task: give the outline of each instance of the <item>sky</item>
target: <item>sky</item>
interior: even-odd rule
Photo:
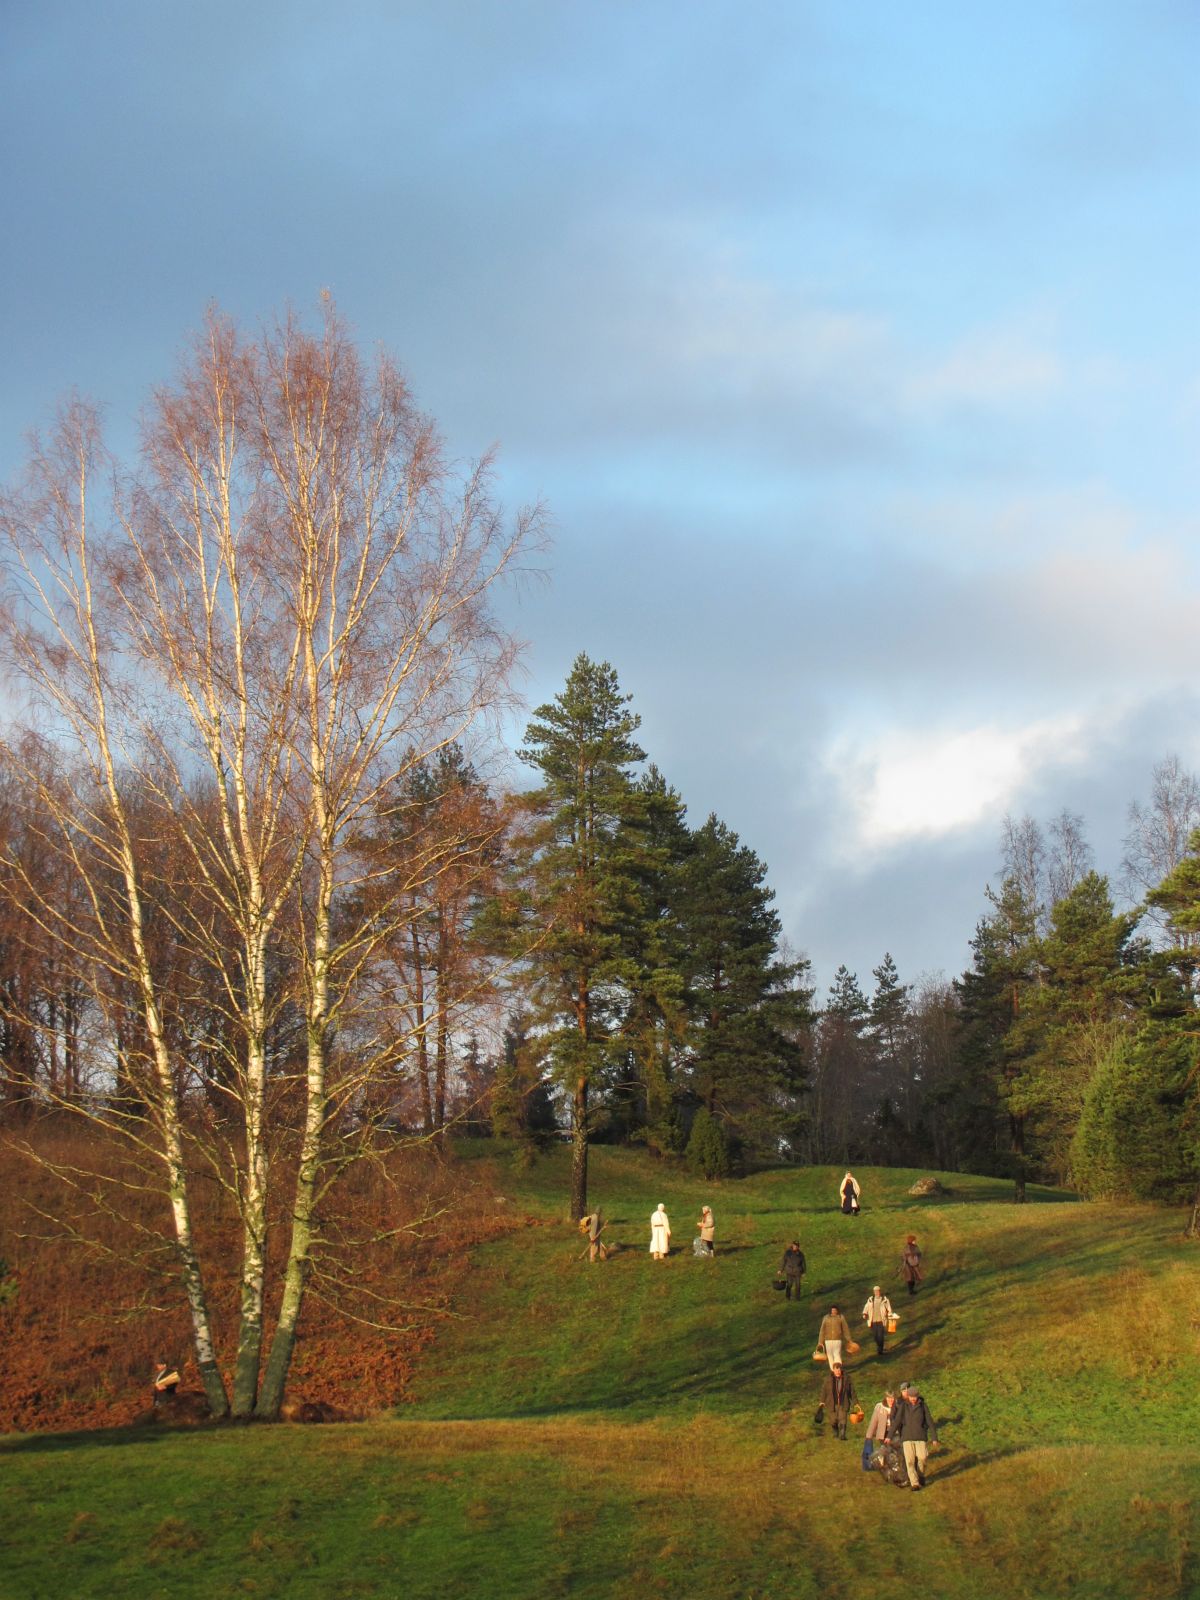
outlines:
[[[904,980],[962,970],[999,865],[1002,818],[1080,813],[1100,867],[1118,884],[1129,802],[1147,798],[1153,765],[1169,753],[1199,768],[1197,426],[1200,421],[1200,8],[1191,0],[1019,0],[969,6],[685,0],[343,0],[189,0],[0,0],[0,479],[19,470],[26,436],[73,387],[105,403],[111,443],[132,451],[137,412],[214,302],[252,329],[289,304],[307,313],[327,288],[364,346],[386,345],[461,460],[497,446],[505,504],[546,503],[553,534],[546,579],[504,602],[527,645],[523,691],[531,708],[558,693],[578,651],[612,663],[642,720],[641,743],[687,803],[693,825],[715,811],[765,862],[787,940],[810,957],[821,993],[843,962],[863,981],[890,951]]]

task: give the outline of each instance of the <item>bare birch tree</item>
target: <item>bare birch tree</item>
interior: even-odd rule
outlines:
[[[21,770],[54,821],[54,843],[87,892],[92,913],[86,937],[43,902],[45,926],[89,968],[134,985],[153,1069],[151,1117],[193,1316],[193,1341],[213,1411],[227,1408],[189,1219],[186,1139],[235,1200],[241,1220],[240,1316],[232,1398],[236,1414],[279,1414],[325,1191],[362,1144],[332,1138],[395,1043],[364,1029],[356,998],[377,946],[406,914],[402,897],[388,897],[357,841],[386,788],[504,700],[515,646],[491,615],[490,589],[512,564],[536,518],[506,523],[491,500],[486,462],[456,478],[393,364],[383,356],[367,371],[327,300],[320,333],[311,337],[291,318],[251,342],[214,314],[173,384],[156,394],[146,416],[141,471],[121,484],[104,458],[94,413],[72,404],[51,446],[36,448],[25,490],[5,503],[3,522],[19,579],[6,612],[12,653],[52,740],[70,749],[90,781],[50,792],[28,762]],[[209,975],[221,1015],[207,1087],[228,1099],[232,1129],[197,1134],[180,1105],[187,1064],[174,1060],[164,1019],[174,1004],[146,942],[146,869],[128,796],[149,806],[182,892],[159,894],[177,937]],[[277,1098],[301,1109],[291,1163],[271,1156],[267,1037],[284,1008],[297,1003],[305,1020],[301,1093]],[[291,1235],[270,1359],[260,1388],[272,1173],[295,1185],[280,1201]],[[97,535],[91,510],[97,467],[114,481],[109,513]],[[343,1052],[333,1077],[336,1038],[352,1018],[355,1055]],[[299,978],[292,991],[271,982],[272,957]],[[119,901],[102,893],[101,873],[120,877]],[[128,1136],[145,1145],[142,1127],[126,1122]]]

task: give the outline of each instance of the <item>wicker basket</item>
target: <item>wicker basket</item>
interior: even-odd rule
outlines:
[[[852,1355],[858,1353],[860,1346],[856,1341],[849,1340],[846,1347],[848,1353]]]
[[[827,1355],[823,1348],[814,1351],[812,1358],[815,1361],[822,1362],[827,1360]]]
[[[863,1422],[865,1413],[862,1408],[856,1403],[848,1415],[848,1419],[851,1424],[857,1424]]]

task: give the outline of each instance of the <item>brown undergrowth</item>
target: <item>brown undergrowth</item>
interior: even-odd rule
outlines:
[[[0,1432],[105,1427],[131,1422],[147,1411],[155,1359],[179,1365],[183,1391],[199,1390],[164,1198],[146,1189],[120,1140],[72,1119],[48,1118],[0,1141],[0,1252],[16,1290],[0,1311]],[[317,1401],[354,1417],[405,1403],[416,1361],[448,1314],[472,1246],[522,1224],[495,1203],[489,1163],[460,1164],[424,1146],[395,1147],[347,1171],[328,1202],[321,1252],[300,1328],[287,1396],[293,1407]],[[197,1170],[193,1183],[193,1222],[208,1274],[210,1302],[228,1380],[231,1375],[236,1329],[240,1227],[231,1195],[209,1174]],[[287,1233],[280,1215],[271,1230],[272,1281],[278,1286]]]

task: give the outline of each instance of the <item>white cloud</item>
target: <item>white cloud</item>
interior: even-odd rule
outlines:
[[[1084,760],[1088,746],[1084,718],[1068,714],[1012,729],[988,724],[953,731],[895,730],[873,739],[842,739],[830,750],[826,763],[838,780],[855,830],[844,837],[847,856],[862,850],[883,851],[914,839],[939,837],[971,829],[1015,806],[1022,791],[1042,767],[1072,765]]]
[[[1006,407],[1049,399],[1063,388],[1066,378],[1063,362],[1055,347],[1055,332],[1041,319],[1024,320],[977,330],[958,342],[945,356],[916,371],[907,386],[908,398],[917,410],[929,407],[938,411],[959,404]]]

